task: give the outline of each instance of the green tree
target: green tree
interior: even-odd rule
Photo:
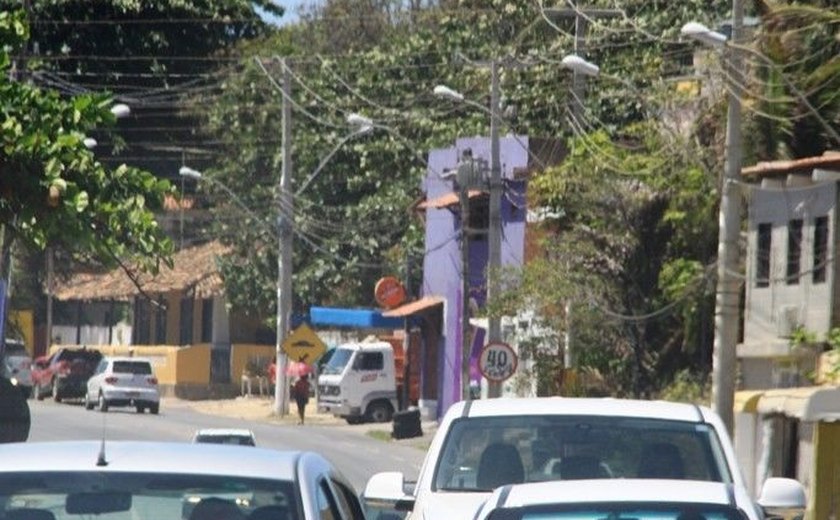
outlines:
[[[95,129],[105,129],[116,121],[110,110],[113,100],[105,94],[61,98],[57,93],[12,80],[8,73],[11,61],[9,53],[20,49],[29,35],[23,12],[2,11],[0,17],[0,98],[2,149],[0,156],[0,217],[4,232],[4,252],[16,241],[26,247],[42,249],[49,244],[114,266],[120,260],[136,257],[145,269],[156,270],[161,260],[167,261],[172,245],[157,226],[153,212],[161,208],[165,194],[171,193],[170,184],[144,171],[123,165],[110,169],[98,161],[82,141]]]
[[[790,2],[763,2],[758,2],[762,22],[757,32],[754,46],[755,52],[745,52],[753,78],[746,95],[755,98],[755,109],[752,115],[752,124],[758,131],[747,133],[747,141],[757,160],[806,157],[820,155],[827,149],[836,149],[840,144],[835,137],[840,130],[840,100],[837,95],[840,85],[840,42],[837,37],[840,26],[840,13],[835,2],[827,1],[801,5]],[[826,127],[834,128],[834,136]]]
[[[379,131],[344,146],[298,200],[295,272],[296,310],[312,304],[371,305],[370,287],[379,274],[399,272],[402,257],[421,258],[421,226],[404,213],[418,195],[428,150],[450,145],[457,136],[488,134],[488,114],[469,106],[444,102],[430,95],[435,85],[446,84],[486,107],[490,82],[486,71],[473,61],[514,56],[519,66],[503,68],[502,85],[506,132],[571,139],[573,154],[561,167],[551,169],[535,181],[541,203],[561,216],[546,229],[545,259],[532,262],[524,272],[506,276],[526,289],[506,293],[488,312],[511,312],[525,305],[538,309],[556,332],[565,330],[562,302],[571,296],[585,303],[573,314],[581,361],[607,375],[619,393],[648,392],[659,387],[656,372],[672,373],[688,364],[708,366],[709,293],[703,284],[705,268],[714,261],[716,172],[722,170],[722,112],[717,97],[711,100],[690,138],[656,122],[671,114],[696,113],[659,80],[691,71],[693,46],[678,40],[679,27],[689,19],[713,23],[726,15],[729,2],[690,1],[672,9],[661,2],[624,2],[625,16],[592,24],[587,42],[588,58],[599,64],[607,77],[590,81],[581,121],[570,121],[570,74],[558,64],[573,45],[574,20],[547,20],[532,3],[510,0],[490,2],[448,2],[397,21],[372,45],[337,54],[334,46],[298,48],[296,34],[321,27],[306,24],[285,30],[278,39],[250,43],[241,53],[262,58],[262,68],[253,60],[226,80],[223,94],[203,97],[201,103],[214,107],[206,126],[225,154],[211,173],[237,191],[269,223],[277,213],[273,190],[282,162],[278,147],[280,95],[268,79],[281,77],[274,56],[286,55],[293,71],[295,186],[300,186],[326,152],[349,130],[343,121],[348,112],[361,112],[377,121]],[[276,268],[272,231],[259,231],[232,205],[220,200],[220,211],[227,216],[218,232],[240,252],[226,275],[231,295],[269,311]],[[674,310],[643,321],[631,318],[651,314],[664,307]],[[539,353],[549,366],[558,352]],[[631,319],[609,318],[608,311]],[[675,103],[681,111],[666,112]],[[551,380],[551,368],[542,377]]]

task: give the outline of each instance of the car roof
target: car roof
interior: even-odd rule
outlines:
[[[107,361],[120,362],[139,362],[150,363],[150,359],[140,357],[118,356],[109,356],[105,358]]]
[[[39,442],[0,444],[0,458],[3,462],[0,474],[11,472],[89,471],[96,472],[142,472],[168,474],[192,474],[248,477],[281,480],[293,480],[300,460],[305,457],[321,457],[313,453],[296,451],[283,451],[259,448],[211,444],[199,444],[172,442],[104,441],[106,466],[98,466],[97,462],[102,445],[101,441],[58,441],[54,442]]]
[[[567,415],[625,417],[676,420],[695,422],[705,422],[711,412],[704,407],[686,403],[610,398],[539,397],[535,398],[501,398],[476,400],[468,402],[462,401],[454,404],[447,413],[449,420],[460,416],[481,417],[536,415]]]
[[[248,429],[226,428],[206,428],[202,429],[196,430],[195,435],[220,436],[246,436],[250,437],[254,436],[253,432]]]
[[[734,505],[734,499],[730,485],[717,482],[681,480],[633,479],[603,479],[599,480],[574,480],[542,482],[507,486],[496,491],[488,500],[488,504],[498,503],[500,495],[507,494],[502,507],[517,507],[529,505],[552,504],[567,504],[621,502],[629,503],[652,502],[663,504],[668,503],[692,503],[716,505]]]

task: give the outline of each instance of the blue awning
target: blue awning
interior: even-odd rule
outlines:
[[[352,309],[321,307],[310,307],[310,321],[313,326],[329,326],[359,328],[376,328],[391,329],[402,328],[405,323],[404,318],[388,318],[383,316],[381,311],[370,309]]]

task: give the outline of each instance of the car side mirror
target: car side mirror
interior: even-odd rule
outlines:
[[[787,518],[803,514],[806,508],[806,497],[804,488],[801,483],[793,479],[769,477],[764,483],[758,501],[759,506],[763,509],[765,514],[769,517],[778,517]]]
[[[363,495],[366,507],[379,510],[406,511],[410,511],[414,508],[415,497],[405,492],[405,481],[404,474],[400,472],[382,472],[374,475],[367,482]]]

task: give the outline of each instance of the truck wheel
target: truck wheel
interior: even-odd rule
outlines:
[[[346,416],[345,419],[348,424],[353,425],[361,424],[363,421],[363,417],[359,416]]]
[[[382,423],[390,421],[393,411],[391,405],[386,401],[375,401],[368,406],[366,415],[371,422]]]

